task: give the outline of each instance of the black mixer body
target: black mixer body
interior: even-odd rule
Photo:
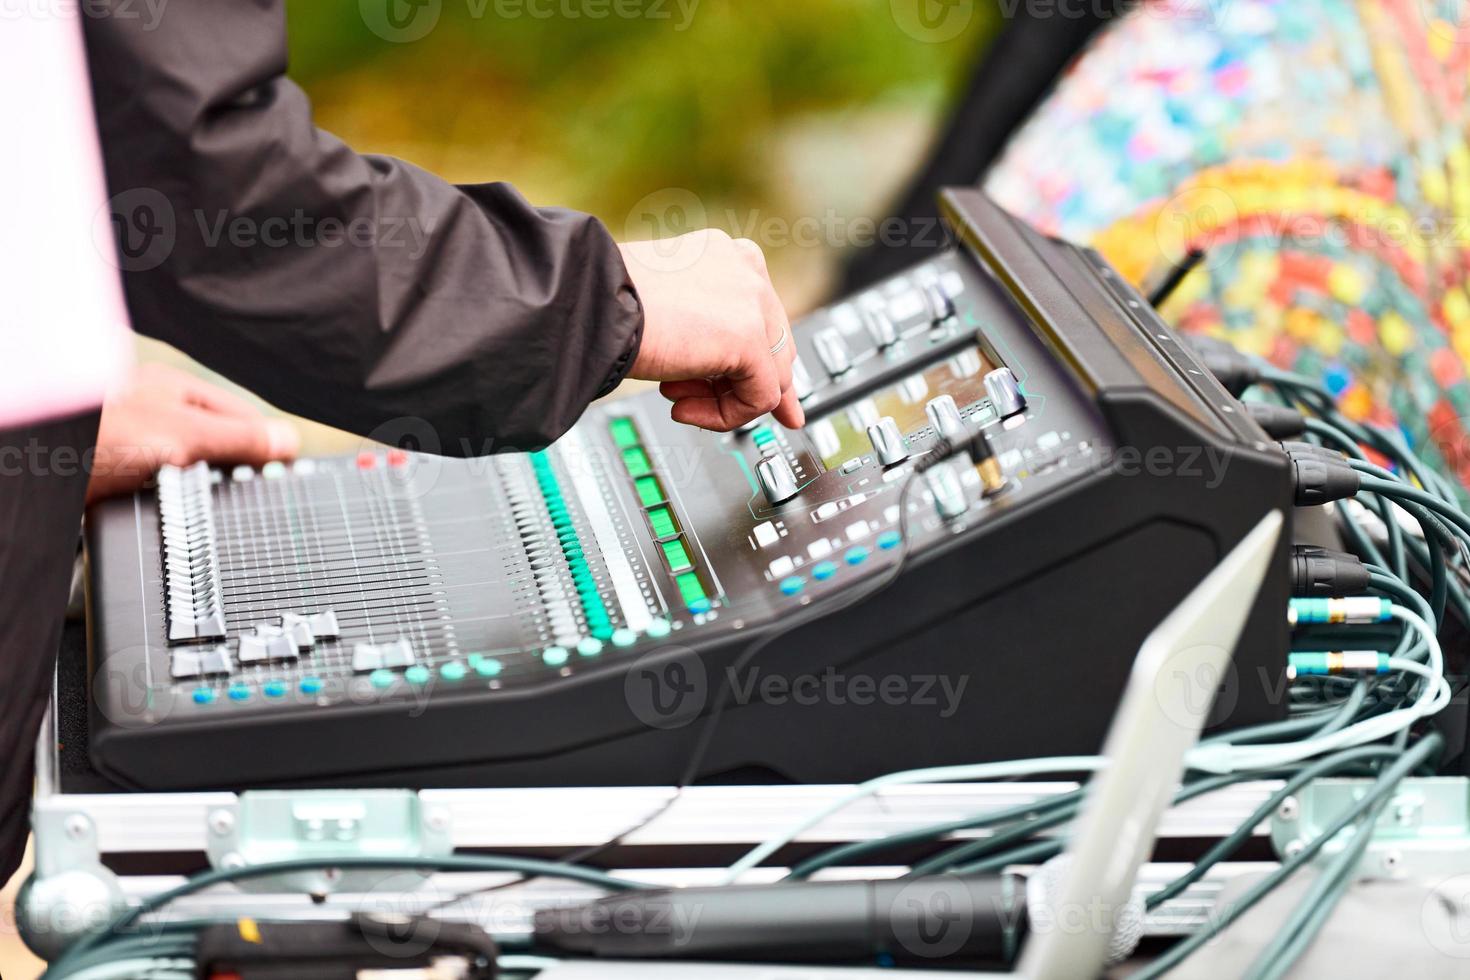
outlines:
[[[1040,237],[974,191],[945,194],[955,248],[866,292],[816,312],[794,327],[808,427],[789,432],[768,419],[743,433],[715,434],[674,424],[657,392],[596,404],[564,439],[540,452],[478,456],[404,422],[405,446],[258,470],[171,470],[155,489],[95,507],[88,520],[90,651],[86,745],[98,778],[118,787],[160,789],[274,786],[664,785],[679,780],[704,734],[699,779],[852,782],[902,768],[1097,751],[1140,643],[1163,617],[1268,510],[1292,511],[1287,461],[1138,295],[1091,252]],[[1223,679],[1178,678],[1216,695],[1215,727],[1255,724],[1284,715],[1288,534]],[[962,454],[919,475],[915,468],[942,440],[983,431],[994,458],[989,470]]]

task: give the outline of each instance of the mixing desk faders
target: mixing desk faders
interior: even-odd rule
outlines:
[[[164,471],[155,490],[95,508],[90,516],[91,764],[114,784],[158,788],[299,784],[519,785],[665,783],[676,780],[717,698],[729,705],[705,756],[705,777],[849,781],[905,767],[1096,750],[1140,640],[1264,512],[1291,504],[1286,462],[1146,306],[1092,254],[1036,236],[975,192],[951,192],[945,202],[960,245],[947,255],[811,316],[793,329],[807,428],[790,432],[769,420],[725,436],[676,425],[656,392],[594,406],[568,435],[544,452],[455,460],[387,448],[350,457],[222,472],[202,466]],[[1286,650],[1284,558],[1265,586],[1221,698],[1221,724],[1252,724],[1280,712],[1271,694]],[[984,431],[979,461],[963,453],[927,470],[919,465],[943,439],[960,444]]]

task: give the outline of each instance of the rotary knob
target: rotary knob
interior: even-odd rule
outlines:
[[[846,343],[837,329],[829,328],[816,334],[813,339],[817,354],[823,366],[831,377],[836,378],[851,369],[851,355]]]
[[[999,368],[987,374],[983,380],[987,394],[998,416],[1003,419],[1022,413],[1026,407],[1026,402],[1015,376],[1009,368]]]
[[[968,438],[968,430],[957,404],[951,395],[942,395],[930,401],[926,406],[926,414],[932,427],[941,438],[953,444],[959,444]]]
[[[956,467],[959,461],[949,460],[932,467],[924,476],[936,510],[943,520],[950,521],[962,516],[968,510],[968,502],[962,480]]]
[[[922,287],[932,326],[938,327],[958,315],[953,300],[938,281],[931,281]]]
[[[899,464],[908,458],[909,453],[897,424],[891,416],[885,416],[875,424],[867,427],[867,433],[880,464],[886,468]]]
[[[780,504],[796,496],[799,491],[795,474],[790,464],[785,457],[773,454],[761,458],[758,462],[756,468],[757,477],[768,500],[773,504]]]
[[[881,349],[885,349],[895,344],[899,338],[898,329],[884,307],[868,306],[863,311],[862,318],[868,333],[876,345]]]

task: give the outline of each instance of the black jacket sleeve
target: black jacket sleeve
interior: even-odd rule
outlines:
[[[423,419],[434,428],[442,453],[463,455],[542,446],[566,431],[591,400],[615,387],[632,364],[641,338],[642,308],[614,242],[600,223],[583,213],[532,207],[507,184],[455,186],[400,160],[357,153],[313,124],[308,98],[287,77],[284,0],[187,0],[149,21],[130,3],[83,19],[121,267],[135,329],[172,344],[287,410],[366,435],[404,419]]]

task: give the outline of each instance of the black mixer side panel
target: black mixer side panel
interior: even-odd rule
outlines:
[[[747,433],[717,436],[673,424],[656,393],[597,406],[549,452],[453,462],[385,450],[260,472],[169,471],[157,491],[94,509],[89,521],[94,692],[90,751],[98,770],[119,784],[160,789],[281,785],[532,785],[668,783],[678,779],[713,705],[729,705],[702,768],[705,777],[851,781],[906,767],[1097,750],[1136,651],[1151,629],[1267,511],[1291,508],[1286,463],[1161,322],[1092,255],[1035,236],[977,194],[953,194],[945,202],[963,249],[798,323],[792,337],[812,375],[807,430],[790,433],[768,422]],[[1281,717],[1288,585],[1285,538],[1218,696],[1215,726],[1238,726]],[[946,464],[953,486],[910,474],[937,438],[935,403],[952,399],[959,425],[985,431],[1006,474],[1004,490],[987,494],[973,465]],[[903,459],[885,459],[866,428],[893,419]],[[769,467],[789,473],[792,490],[773,489]]]

